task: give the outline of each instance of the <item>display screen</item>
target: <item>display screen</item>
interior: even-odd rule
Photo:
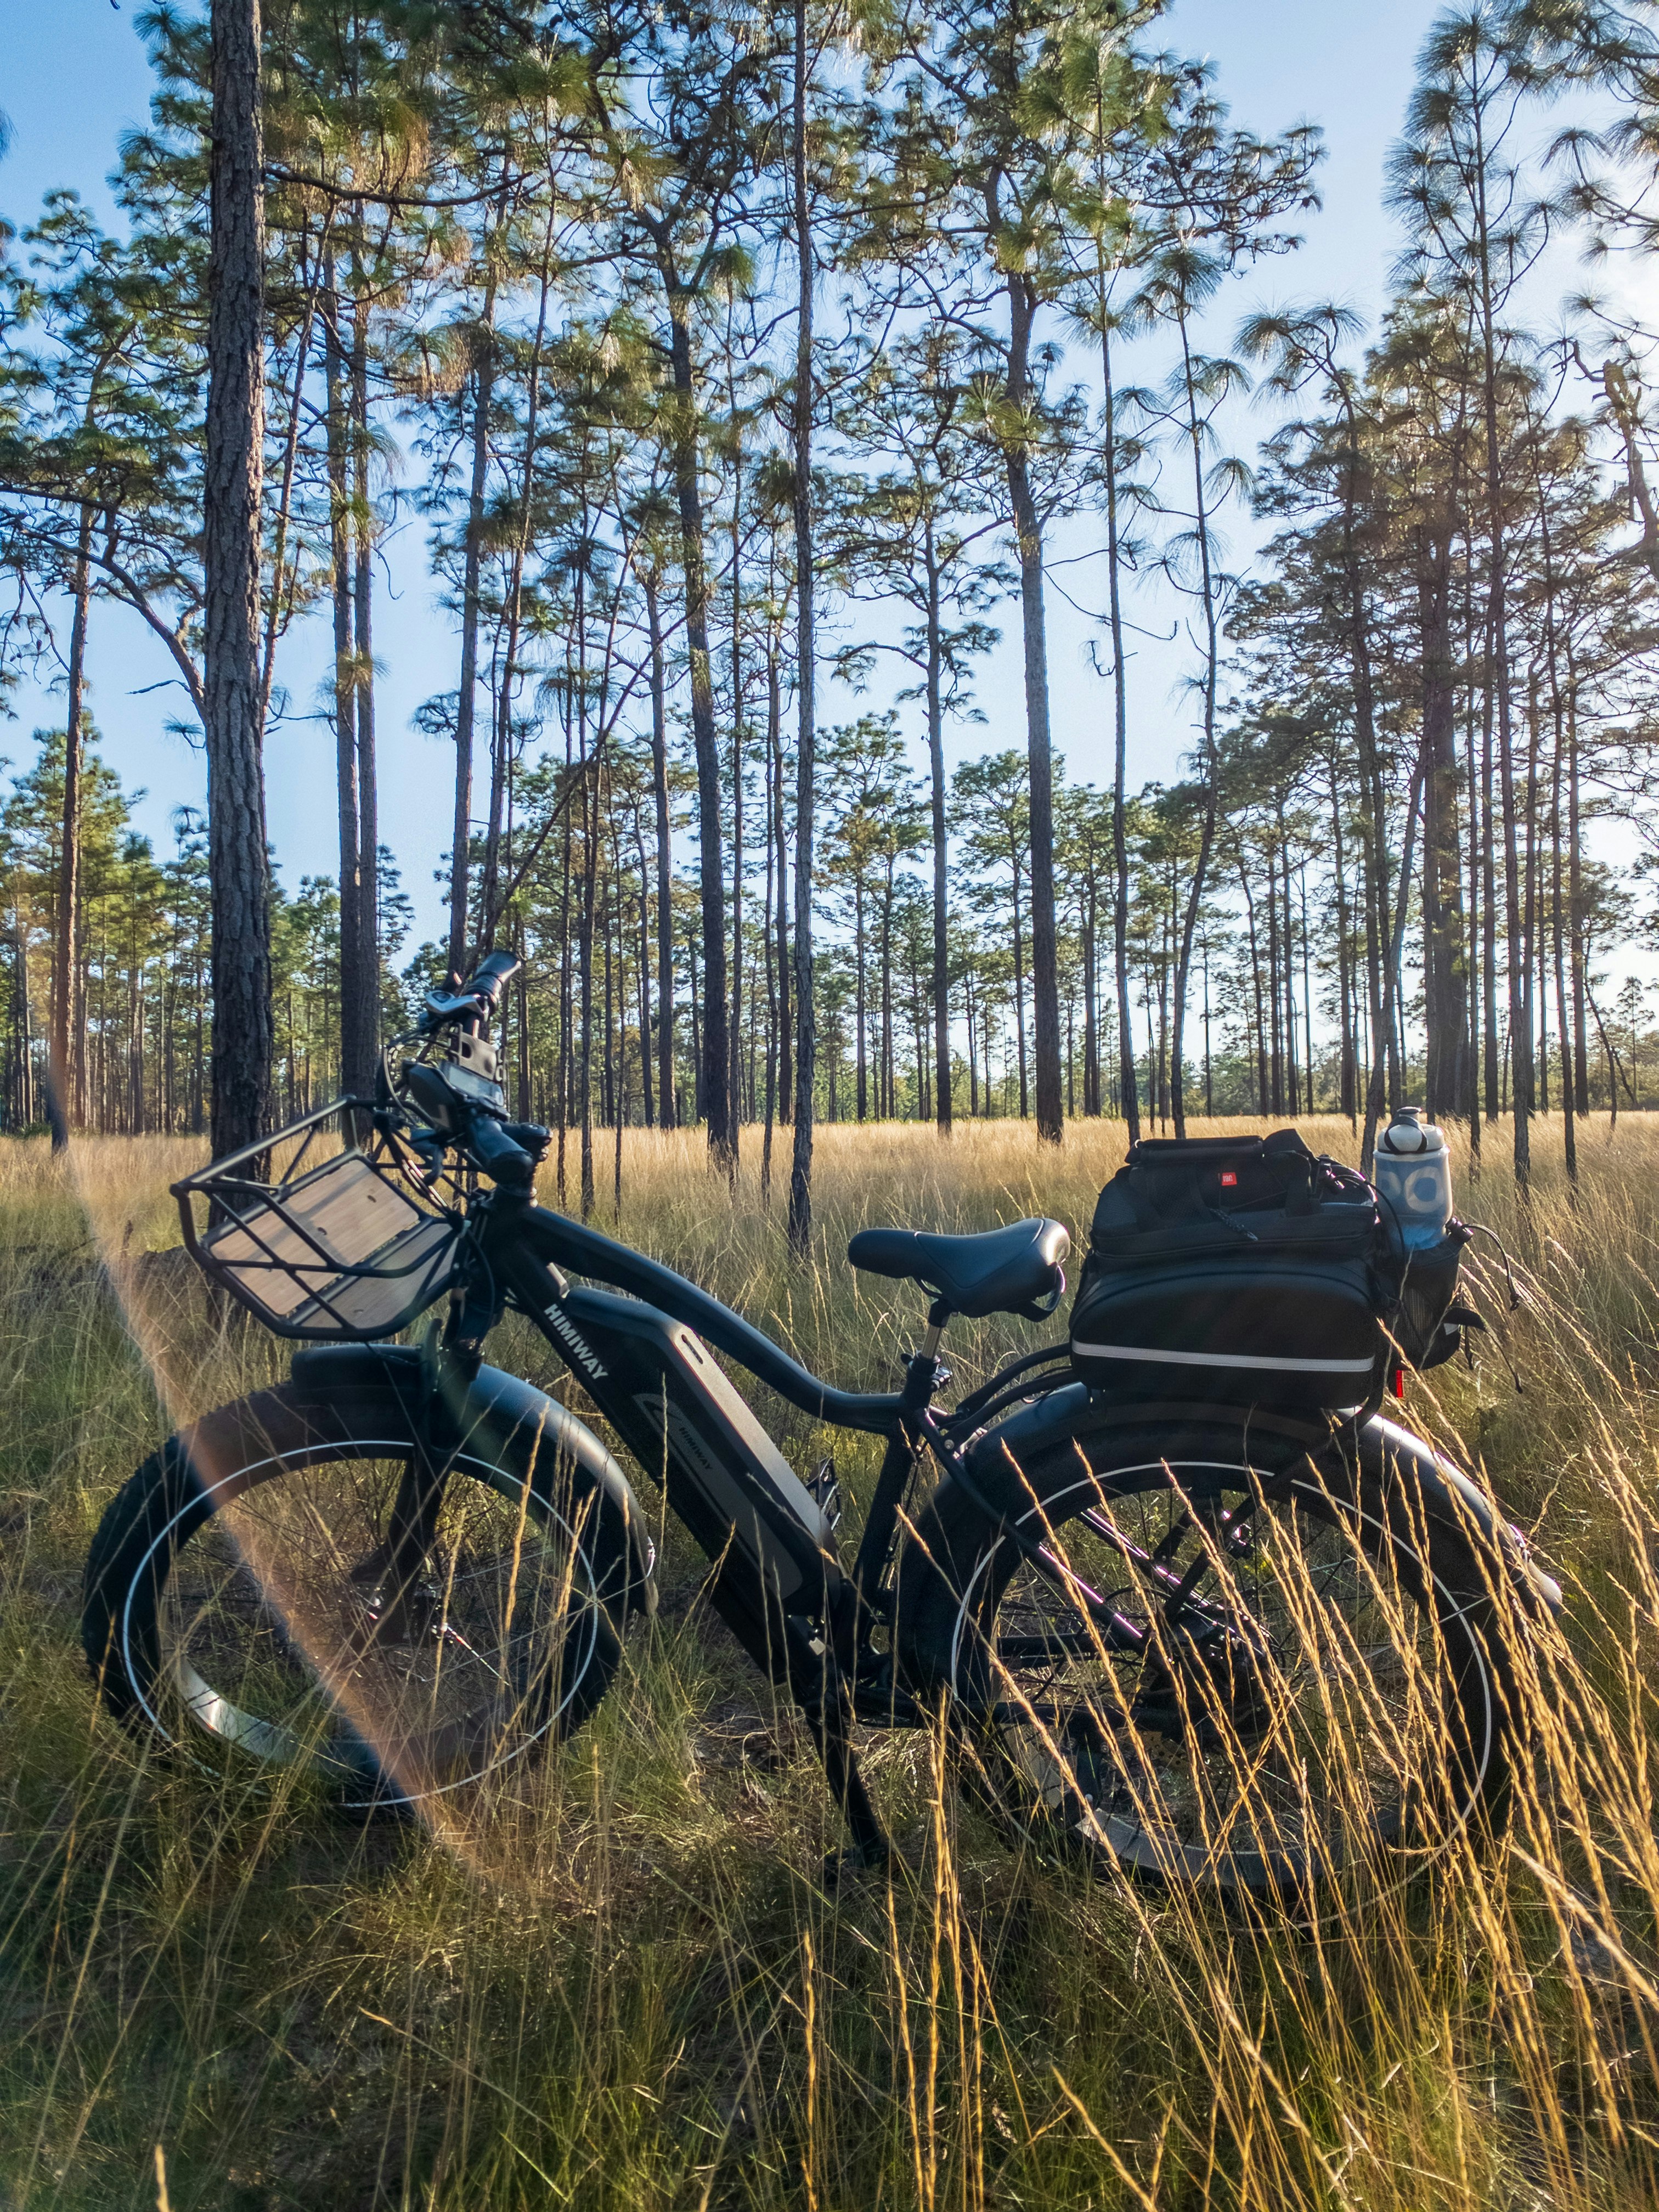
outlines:
[[[505,1095],[500,1084],[484,1078],[453,1061],[443,1062],[442,1073],[449,1086],[464,1097],[505,1114]]]

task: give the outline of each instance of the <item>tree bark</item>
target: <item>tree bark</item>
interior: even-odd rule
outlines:
[[[813,539],[811,471],[813,395],[812,322],[814,269],[805,145],[808,70],[805,0],[794,0],[793,191],[799,282],[796,370],[793,414],[793,516],[797,572],[798,706],[794,975],[795,1017],[795,1108],[787,1226],[790,1247],[799,1259],[808,1256],[811,1239],[811,1184],[817,1039],[813,975],[811,886],[815,792],[815,672]]]
[[[373,1094],[379,1052],[380,995],[378,788],[372,611],[373,547],[369,502],[369,433],[368,368],[368,305],[361,277],[354,307],[352,388],[355,550],[353,590],[358,823],[358,883],[356,973],[358,1060],[355,1067],[345,1071],[345,1087],[362,1095]]]
[[[731,940],[728,1094],[731,1165],[735,1170],[738,1161],[743,1115],[742,1049],[744,962],[744,732],[742,646],[742,452],[739,434],[732,462],[731,530],[732,554],[731,620],[732,839]],[[734,390],[730,399],[733,416],[737,413]]]
[[[784,799],[785,770],[781,739],[781,693],[778,638],[775,629],[769,641],[768,660],[769,705],[769,748],[772,771],[770,833],[775,852],[775,884],[776,970],[778,991],[778,1108],[781,1122],[793,1127],[793,1096],[788,912],[788,877]]]
[[[697,779],[702,948],[702,1091],[711,1164],[729,1175],[735,1166],[730,1102],[730,1065],[720,772],[715,727],[708,629],[708,602],[690,317],[690,302],[671,269],[664,268],[663,277],[668,307],[675,413],[672,459],[680,530],[694,750]]]
[[[1206,669],[1204,691],[1203,808],[1199,849],[1183,915],[1176,968],[1170,1058],[1170,1080],[1176,1136],[1185,1135],[1184,1041],[1186,1009],[1197,921],[1205,890],[1218,814],[1218,776],[1215,733],[1219,649],[1217,595],[1211,556],[1200,434],[1188,314],[1183,311],[1180,325],[1194,474],[1195,513],[1206,635]]]
[[[673,977],[671,827],[667,778],[665,670],[656,574],[648,569],[644,581],[651,654],[652,756],[656,848],[659,1101],[660,1127],[672,1128],[677,1120],[674,1091],[674,987]]]
[[[1059,1143],[1063,1133],[1054,858],[1053,775],[1047,663],[1042,525],[1031,489],[1025,446],[1016,438],[1006,447],[1005,465],[1019,561],[1030,786],[1030,904],[1032,944],[1033,1046],[1037,1133],[1041,1139]],[[1007,398],[1015,411],[1030,403],[1030,353],[1036,295],[1028,279],[1011,272],[1006,285],[1011,309]]]
[[[1486,158],[1481,117],[1476,110],[1475,204],[1482,350],[1482,386],[1489,557],[1488,623],[1488,684],[1495,696],[1503,829],[1508,991],[1513,1081],[1515,1176],[1523,1197],[1528,1192],[1530,1165],[1528,1120],[1532,1108],[1533,1062],[1528,989],[1522,961],[1522,925],[1509,653],[1504,508],[1499,442],[1498,335],[1492,263],[1492,241],[1486,197]]]
[[[220,1157],[253,1143],[264,1130],[273,1055],[268,866],[263,781],[259,631],[260,530],[263,474],[264,222],[260,0],[211,0],[212,112],[208,396],[204,523],[204,720],[208,770],[213,1019],[210,1116],[212,1151]]]
[[[1639,441],[1642,428],[1639,410],[1621,364],[1610,357],[1602,366],[1601,378],[1604,392],[1625,447],[1630,497],[1641,519],[1642,531],[1638,554],[1659,583],[1659,509],[1647,478]]]
[[[331,257],[325,264],[325,441],[329,495],[333,641],[339,908],[341,1060],[343,1088],[355,1092],[362,1083],[364,1051],[359,1031],[362,996],[356,975],[361,950],[359,902],[362,878],[356,728],[358,684],[355,665],[350,457],[354,410],[349,406],[343,332],[343,303]]]
[[[76,1019],[79,969],[76,954],[80,889],[83,695],[85,650],[90,592],[89,551],[94,520],[92,507],[82,507],[73,589],[73,609],[68,661],[64,782],[53,966],[48,1114],[54,1152],[67,1147],[70,1128],[80,1124],[84,1112],[80,1025]]]
[[[1459,1111],[1467,1050],[1468,979],[1465,970],[1457,791],[1458,770],[1450,623],[1451,518],[1431,535],[1425,532],[1419,580],[1419,624],[1422,640],[1422,700],[1427,764],[1425,786],[1422,896],[1427,945],[1425,999],[1427,1049],[1425,1107],[1431,1120]]]
[[[1361,1172],[1370,1175],[1374,1157],[1376,1130],[1383,1106],[1385,1053],[1395,1036],[1402,951],[1407,920],[1414,847],[1427,763],[1426,739],[1419,747],[1409,790],[1407,813],[1402,846],[1397,905],[1389,927],[1381,1029],[1373,1039],[1372,1064],[1360,1158]]]
[[[1570,635],[1566,651],[1568,681],[1566,690],[1569,799],[1568,846],[1568,917],[1573,1006],[1573,1082],[1575,1105],[1580,1118],[1589,1117],[1587,995],[1588,957],[1585,932],[1581,859],[1581,767],[1577,724],[1577,682]]]
[[[462,645],[456,720],[456,772],[451,867],[448,968],[455,985],[463,981],[469,942],[470,841],[483,510],[489,459],[489,430],[493,397],[495,362],[494,331],[495,283],[493,264],[487,282],[475,367],[471,465],[463,569]]]
[[[1128,961],[1129,869],[1127,841],[1127,688],[1120,571],[1120,537],[1115,467],[1115,386],[1102,292],[1102,349],[1107,469],[1108,580],[1114,687],[1114,773],[1112,829],[1114,860],[1114,968],[1116,992],[1120,1076],[1120,1106],[1130,1145],[1138,1142],[1140,1134]]]
[[[939,1134],[949,1135],[952,1121],[948,990],[948,855],[942,725],[940,585],[932,514],[926,525],[927,621],[927,704],[933,859],[933,988],[934,1006],[935,1116]]]

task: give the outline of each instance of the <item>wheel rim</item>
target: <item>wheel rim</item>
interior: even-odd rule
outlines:
[[[1306,1891],[1386,1847],[1403,1878],[1446,1846],[1474,1812],[1491,1758],[1492,1689],[1462,1602],[1417,1551],[1361,1510],[1336,1510],[1314,1482],[1288,1485],[1282,1511],[1258,1503],[1267,1476],[1235,1462],[1156,1462],[1079,1481],[1016,1523],[1027,1545],[999,1591],[1000,1546],[981,1553],[957,1614],[951,1656],[951,1688],[971,1719],[962,1732],[974,1761],[999,1801],[1011,1781],[1028,1814],[1086,1850],[1162,1879],[1270,1891]],[[1102,1621],[1112,1613],[1144,1636],[1139,1650],[1115,1650]],[[1196,1603],[1182,1611],[1177,1591],[1123,1556],[1131,1543]]]
[[[426,1799],[464,1788],[526,1754],[560,1726],[608,1628],[579,1528],[514,1472],[464,1453],[450,1467],[434,1544],[402,1623],[391,1633],[386,1589],[373,1572],[410,1452],[406,1442],[364,1440],[352,1455],[267,1454],[219,1475],[157,1533],[134,1576],[119,1626],[128,1668],[149,1723],[171,1741],[198,1731],[265,1765],[313,1769],[349,1805]],[[149,1664],[141,1664],[135,1595],[152,1577],[159,1587]]]

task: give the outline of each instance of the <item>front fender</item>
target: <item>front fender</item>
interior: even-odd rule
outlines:
[[[570,1412],[539,1389],[505,1371],[484,1364],[459,1402],[445,1400],[446,1422],[461,1439],[472,1439],[482,1431],[505,1455],[527,1464],[546,1453],[598,1492],[626,1529],[630,1571],[621,1600],[624,1611],[655,1613],[654,1553],[646,1517],[620,1465],[598,1437]],[[291,1372],[297,1389],[321,1398],[352,1387],[389,1387],[411,1408],[418,1407],[425,1393],[422,1352],[418,1346],[367,1344],[313,1346],[295,1354]]]

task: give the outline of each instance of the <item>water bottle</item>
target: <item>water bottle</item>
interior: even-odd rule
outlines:
[[[1377,1192],[1392,1210],[1407,1250],[1421,1250],[1437,1245],[1443,1239],[1451,1214],[1451,1184],[1449,1154],[1443,1132],[1435,1125],[1421,1122],[1415,1109],[1401,1109],[1380,1139],[1375,1154],[1373,1177]]]

